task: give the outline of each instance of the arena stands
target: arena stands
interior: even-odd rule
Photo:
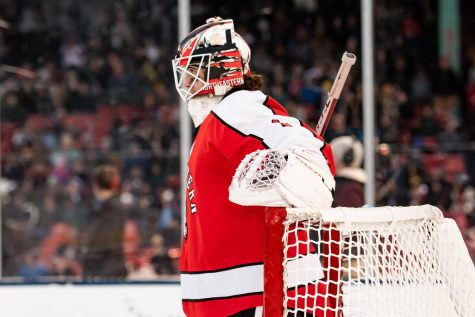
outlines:
[[[95,166],[108,162],[120,166],[122,182],[120,198],[128,211],[124,243],[130,278],[154,278],[177,273],[180,242],[180,211],[178,104],[170,62],[177,44],[176,0],[114,1],[5,0],[0,3],[0,17],[9,23],[9,28],[0,28],[0,65],[9,65],[20,71],[0,67],[1,133],[1,182],[11,184],[2,192],[3,276],[8,277],[22,276],[30,282],[48,276],[65,279],[81,277],[81,247],[85,217],[93,202],[90,187],[90,175]],[[391,151],[377,154],[378,204],[401,205],[430,203],[440,207],[448,216],[456,219],[465,235],[471,254],[475,257],[475,169],[472,164],[475,154],[475,38],[473,22],[462,23],[464,40],[462,74],[455,73],[444,59],[436,57],[437,45],[436,1],[406,2],[376,1],[375,6],[375,51],[377,124],[379,141],[388,145]],[[253,71],[264,74],[266,79],[264,90],[286,106],[292,114],[312,125],[316,123],[325,96],[337,71],[340,54],[345,50],[361,54],[359,1],[329,1],[284,1],[279,4],[266,1],[255,1],[248,11],[239,9],[238,2],[221,9],[211,1],[198,1],[192,5],[192,25],[202,24],[211,12],[235,19],[238,30],[253,48]],[[362,137],[362,112],[361,65],[357,64],[351,74],[326,136],[329,141],[336,136],[350,134]]]

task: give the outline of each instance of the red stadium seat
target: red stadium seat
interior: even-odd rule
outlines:
[[[138,225],[136,221],[130,219],[126,221],[124,228],[124,239],[123,246],[126,262],[133,263],[136,259],[138,255],[138,248],[140,240],[140,235]]]
[[[443,171],[445,179],[450,182],[454,182],[457,175],[466,171],[466,167],[463,154],[450,154],[433,153],[429,154],[422,154],[422,163],[424,164],[424,168],[430,175],[439,171]]]
[[[139,118],[144,118],[143,108],[135,105],[120,105],[116,106],[100,105],[97,109],[96,119],[98,123],[94,132],[94,137],[96,142],[100,142],[104,136],[106,136],[111,130],[114,120],[119,119],[121,123],[131,123],[135,119]]]
[[[51,267],[54,256],[59,248],[64,245],[70,245],[74,243],[75,236],[73,228],[68,224],[60,222],[53,224],[48,235],[42,240],[40,247],[40,257],[48,267]]]
[[[73,115],[67,115],[64,122],[66,126],[73,127],[81,131],[93,131],[96,125],[96,116],[92,114],[71,114]]]
[[[16,123],[2,123],[0,126],[1,147],[1,153],[4,154],[10,151],[11,147],[11,140],[13,135],[15,131],[20,125]]]
[[[35,115],[29,115],[26,124],[36,132],[41,132],[52,125],[54,120],[50,117],[46,117],[48,116],[33,114]]]
[[[443,163],[444,169],[446,173],[446,177],[449,181],[454,182],[458,174],[463,173],[467,170],[466,169],[464,157],[462,154],[449,154]]]
[[[422,154],[422,161],[424,169],[430,174],[431,174],[441,169],[443,162],[444,156],[438,153],[431,153],[429,154]]]

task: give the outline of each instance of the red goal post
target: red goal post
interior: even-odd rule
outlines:
[[[428,205],[405,207],[345,208],[332,208],[320,210],[269,208],[266,214],[266,243],[264,287],[264,316],[316,316],[320,317],[347,316],[379,316],[383,317],[410,316],[475,316],[475,269],[459,230],[453,220],[445,219],[438,208]]]

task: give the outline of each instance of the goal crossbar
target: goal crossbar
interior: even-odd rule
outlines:
[[[307,219],[316,218],[325,222],[340,223],[348,222],[355,223],[368,223],[387,222],[411,220],[430,219],[443,219],[443,214],[438,208],[431,205],[424,205],[422,206],[394,207],[390,206],[354,208],[350,207],[339,207],[316,210],[301,208],[287,208],[287,217],[292,220],[299,219]]]

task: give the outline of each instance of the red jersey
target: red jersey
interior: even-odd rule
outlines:
[[[286,150],[292,147],[301,147],[320,151],[321,159],[327,161],[332,174],[334,174],[333,159],[330,147],[313,131],[297,119],[289,116],[286,110],[273,99],[258,91],[248,91],[244,90],[235,92],[224,98],[207,117],[201,125],[192,148],[188,163],[186,220],[181,259],[181,281],[183,296],[183,307],[187,316],[198,317],[227,316],[252,307],[262,306],[263,300],[264,210],[268,207],[256,206],[241,206],[228,201],[228,189],[236,169],[245,155],[260,149],[270,148],[280,150]]]

